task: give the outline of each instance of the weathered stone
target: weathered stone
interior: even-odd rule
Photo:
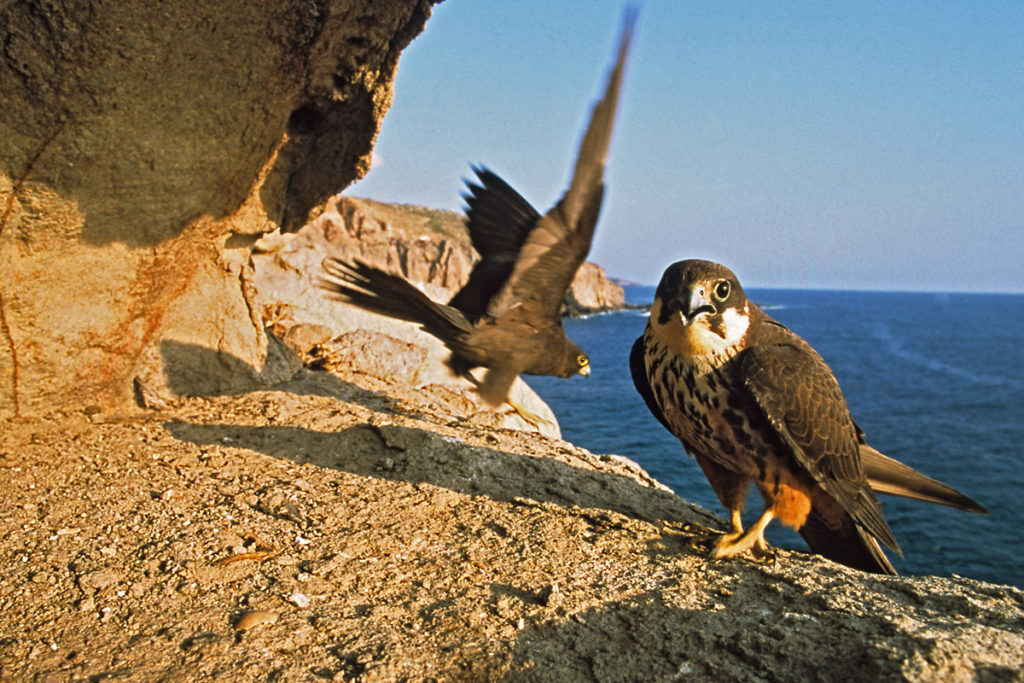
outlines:
[[[594,263],[586,262],[581,267],[577,273],[566,296],[565,307],[568,314],[573,315],[579,315],[621,309],[625,304],[625,296],[623,288],[618,284],[608,278],[603,268]]]
[[[4,3],[0,16],[0,228],[0,415],[22,415],[94,405],[123,410],[130,405],[136,376],[156,392],[195,393],[236,390],[279,380],[295,369],[268,345],[253,303],[248,250],[253,237],[279,226],[299,227],[324,200],[367,172],[372,144],[391,99],[393,77],[400,52],[422,28],[430,12],[431,0],[278,0],[237,3],[103,3],[92,0]]]
[[[332,254],[344,260],[356,258],[384,270],[398,274],[414,282],[431,287],[439,297],[447,300],[466,282],[478,256],[472,248],[462,213],[415,206],[388,204],[360,198],[337,197],[328,201],[322,214],[303,231],[311,232],[307,239],[328,245]],[[577,272],[566,296],[564,312],[569,315],[579,315],[624,308],[625,300],[623,288],[608,278],[603,268],[586,261]]]
[[[119,420],[97,427],[78,415],[5,421],[0,429],[0,458],[7,484],[0,505],[0,632],[0,679],[9,680],[101,679],[117,670],[130,680],[229,678],[243,680],[359,678],[367,680],[604,681],[1019,681],[1024,679],[1024,592],[960,577],[872,576],[802,552],[778,550],[771,563],[743,557],[709,561],[706,533],[726,522],[676,497],[635,465],[531,433],[448,419],[431,406],[434,394],[344,371],[337,374],[302,372],[277,390],[175,401],[158,419]],[[146,437],[147,452],[131,454]]]

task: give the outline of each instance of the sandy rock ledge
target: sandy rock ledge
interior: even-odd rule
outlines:
[[[270,391],[208,398],[174,399],[163,410],[123,419],[97,412],[7,422],[0,433],[0,465],[6,490],[0,508],[0,680],[510,680],[826,680],[997,681],[1024,679],[1024,594],[1015,589],[958,578],[874,578],[801,553],[780,552],[774,566],[739,560],[709,563],[699,536],[722,521],[674,496],[628,460],[594,454],[545,436],[456,420],[409,392],[359,373],[301,371],[293,380]]]

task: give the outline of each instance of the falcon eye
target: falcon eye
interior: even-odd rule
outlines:
[[[582,367],[586,367],[589,363],[589,358],[585,355],[578,355],[577,360],[578,364]]]
[[[716,300],[723,301],[727,299],[731,292],[731,286],[729,282],[725,280],[722,280],[717,283],[714,288],[714,296]]]

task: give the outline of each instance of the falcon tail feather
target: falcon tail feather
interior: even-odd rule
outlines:
[[[862,467],[872,489],[876,492],[939,504],[978,514],[988,514],[988,510],[974,500],[945,484],[929,477],[900,462],[881,453],[866,444],[861,444],[860,451]]]
[[[838,529],[831,527],[823,519],[812,512],[799,532],[813,552],[820,554],[838,563],[861,570],[875,573],[895,575],[896,571],[886,556],[877,539],[847,516],[844,524]]]
[[[370,311],[389,317],[420,324],[424,330],[447,344],[470,332],[472,328],[468,320],[456,309],[433,301],[416,287],[400,276],[387,273],[360,261],[348,263],[332,258],[326,258],[322,267],[329,277],[321,279],[318,284],[343,300]]]

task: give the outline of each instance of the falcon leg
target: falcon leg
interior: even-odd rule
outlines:
[[[735,539],[742,535],[744,531],[742,521],[740,509],[732,509],[730,512],[730,531],[725,533],[713,532],[701,539],[706,541],[728,538]]]
[[[505,401],[521,418],[539,431],[541,424],[549,424],[549,421],[529,411],[509,398]]]
[[[758,558],[773,557],[770,547],[764,539],[764,531],[775,515],[770,510],[766,510],[748,530],[743,531],[741,524],[737,530],[738,511],[731,511],[731,516],[733,531],[723,535],[716,542],[710,556],[715,559],[736,555],[750,550]]]
[[[736,534],[741,534],[743,531],[742,519],[740,510],[736,509],[730,511],[730,521],[731,531]]]
[[[729,538],[735,539],[739,537],[743,531],[741,512],[738,508],[730,510],[730,532],[723,533],[716,531],[712,531],[709,533],[698,537],[696,540],[702,544],[712,544],[720,539]]]
[[[541,430],[541,424],[551,424],[548,420],[531,412],[511,399],[508,395],[508,387],[504,387],[501,391],[488,390],[488,379],[495,379],[489,370],[483,383],[471,374],[467,368],[456,367],[449,363],[453,370],[476,387],[477,391],[486,402],[493,405],[505,402],[526,422],[539,431]],[[495,399],[496,394],[505,394],[504,402],[499,398]],[[517,375],[513,375],[512,382]]]

